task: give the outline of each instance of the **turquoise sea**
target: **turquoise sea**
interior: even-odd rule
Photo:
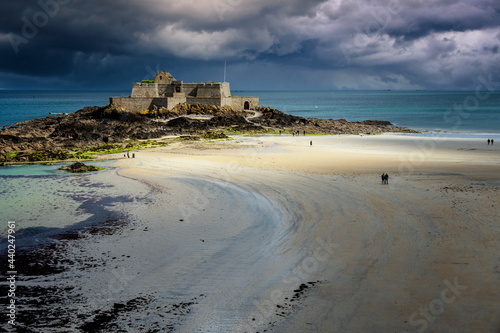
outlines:
[[[53,113],[70,113],[87,106],[102,106],[108,104],[110,96],[126,96],[130,94],[130,91],[59,91],[49,90],[45,91],[37,90],[32,91],[26,90],[0,90],[0,126],[12,125],[18,122],[39,118],[46,117]]]
[[[260,104],[272,107],[293,115],[307,117],[345,119],[349,121],[376,120],[386,120],[396,125],[440,133],[444,132],[460,134],[500,134],[500,92],[448,91],[237,91],[233,90],[234,95],[260,97]],[[0,90],[0,126],[9,126],[21,121],[48,116],[52,113],[70,113],[86,106],[107,105],[110,96],[127,96],[131,91],[20,91]]]
[[[481,92],[483,93],[456,91],[360,91],[282,92],[256,92],[250,93],[260,97],[261,104],[277,108],[289,114],[306,117],[345,119],[349,121],[378,120],[386,120],[396,125],[425,131],[438,132],[467,133],[500,133],[500,92]]]

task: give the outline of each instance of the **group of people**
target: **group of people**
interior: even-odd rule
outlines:
[[[301,134],[300,130],[296,130],[296,131],[291,132],[293,136],[300,136]],[[281,134],[286,130],[284,129],[280,129],[279,131],[279,135],[283,135]],[[306,135],[306,131],[305,130],[301,133],[305,136]]]
[[[300,131],[298,130],[293,132],[292,133],[293,136],[298,136],[300,135]],[[306,135],[306,131],[304,129],[303,133],[304,137]],[[281,135],[281,130],[280,133]]]
[[[487,142],[489,146],[490,144],[493,145],[494,143],[494,139],[488,139]]]
[[[384,173],[381,175],[382,183],[383,184],[388,184],[389,176],[388,174]]]

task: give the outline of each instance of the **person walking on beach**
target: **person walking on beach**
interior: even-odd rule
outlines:
[[[310,142],[310,146],[312,146],[312,139]]]
[[[488,139],[487,142],[488,145],[490,145],[490,141],[492,140]]]
[[[491,139],[491,145],[493,145],[494,141],[494,139]]]
[[[385,174],[384,172],[381,176],[382,184],[386,183],[385,182]]]
[[[388,184],[389,176],[388,174],[385,174],[385,184],[389,185]]]

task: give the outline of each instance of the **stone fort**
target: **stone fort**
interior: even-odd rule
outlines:
[[[190,83],[185,83],[182,81],[177,81],[170,73],[163,71],[158,71],[155,76],[154,80],[145,80],[132,84],[132,89],[131,96],[123,97],[110,97],[110,105],[120,107],[130,111],[153,110],[155,107],[160,108],[172,109],[177,105],[183,103],[192,104],[196,103],[219,106],[229,106],[236,110],[249,110],[254,109],[259,106],[259,97],[244,97],[231,95],[230,86],[228,82]]]

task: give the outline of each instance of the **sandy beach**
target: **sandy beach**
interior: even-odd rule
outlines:
[[[79,263],[70,265],[61,273],[31,279],[27,284],[66,287],[58,304],[66,307],[64,329],[45,331],[118,332],[487,332],[500,332],[500,175],[500,147],[486,144],[482,139],[398,135],[284,136],[234,137],[233,141],[201,142],[181,142],[164,147],[135,152],[136,158],[120,158],[113,164],[115,168],[93,175],[93,181],[110,184],[124,195],[132,195],[136,198],[107,208],[124,213],[128,222],[112,233],[88,233],[78,239],[65,241],[65,253]],[[382,185],[380,175],[384,172],[390,176],[388,185]]]

